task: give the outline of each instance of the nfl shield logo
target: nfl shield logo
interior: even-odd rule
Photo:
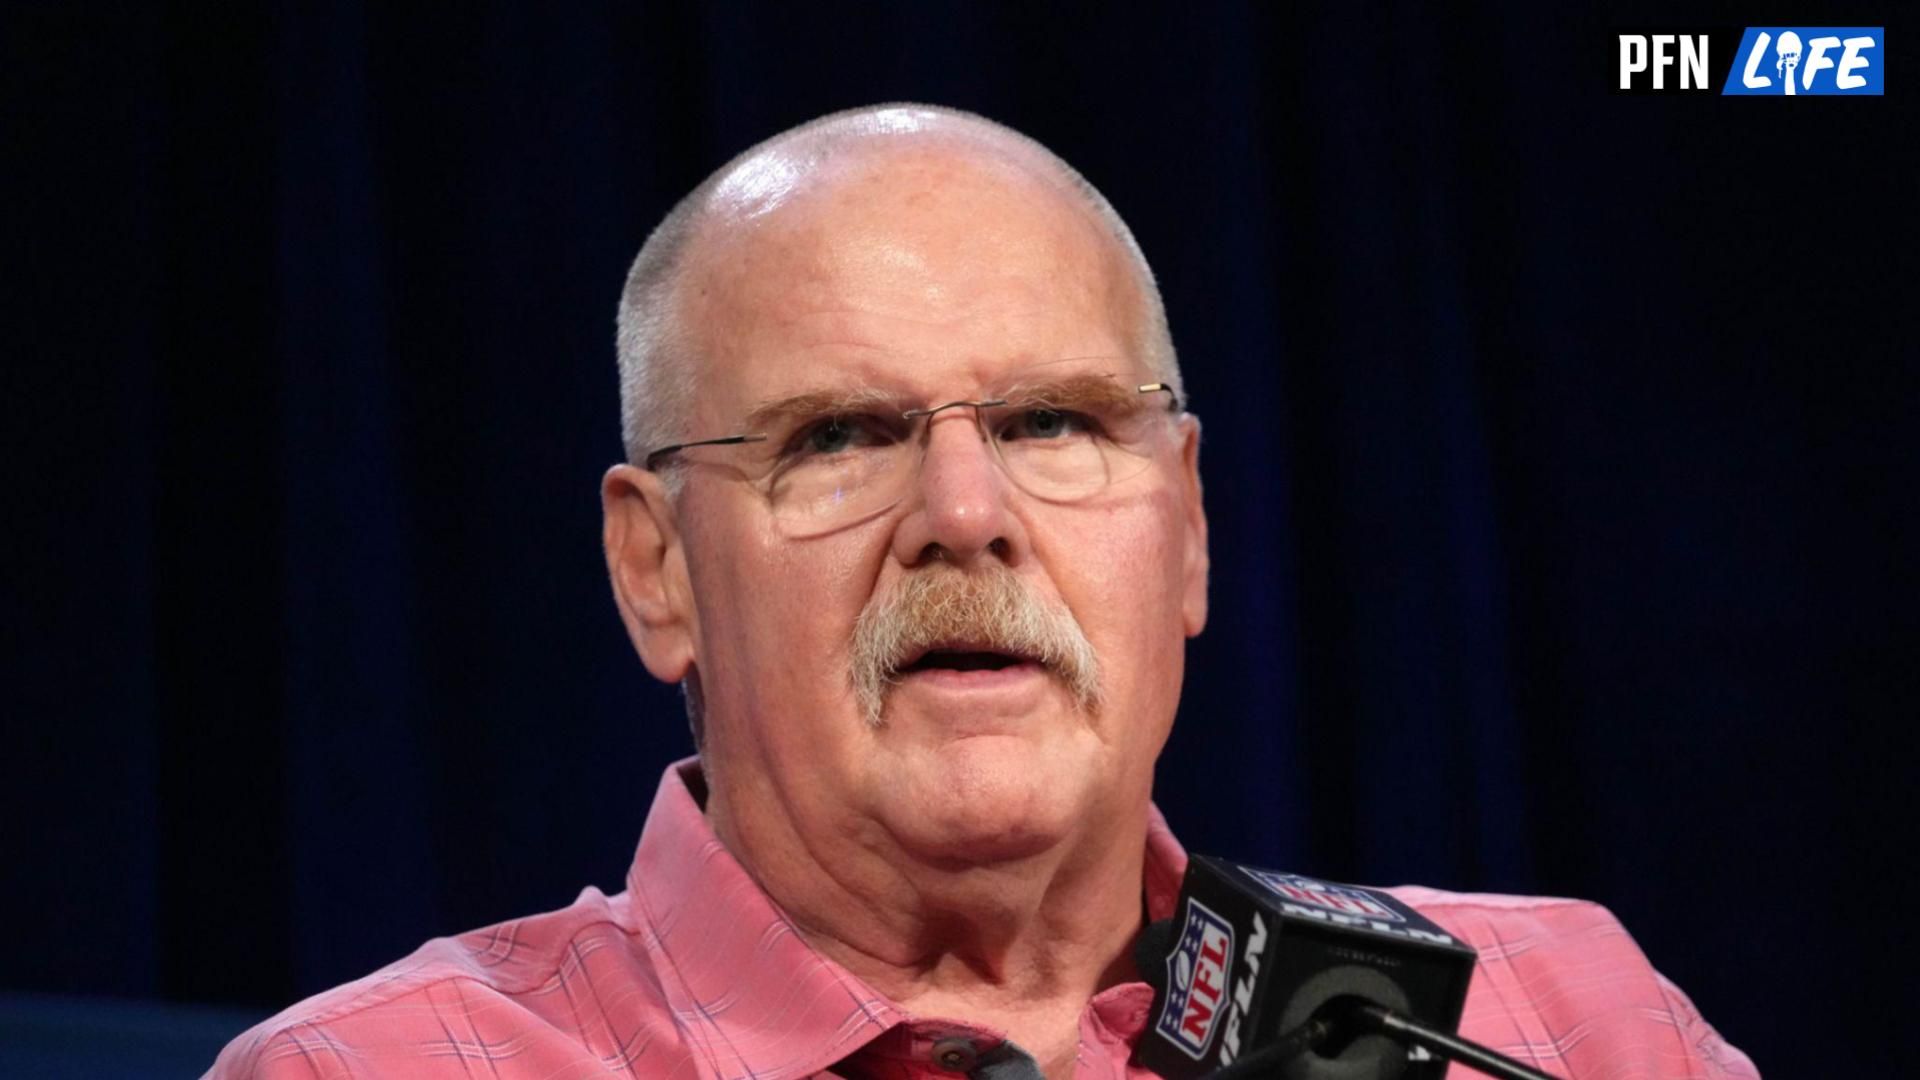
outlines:
[[[1185,920],[1177,949],[1167,959],[1167,997],[1156,1025],[1157,1032],[1197,1061],[1204,1055],[1226,997],[1228,968],[1234,954],[1234,937],[1231,925],[1196,899],[1188,896]]]
[[[1246,873],[1285,899],[1344,915],[1391,922],[1404,922],[1403,917],[1366,890],[1320,881],[1295,874],[1272,872],[1245,867]]]

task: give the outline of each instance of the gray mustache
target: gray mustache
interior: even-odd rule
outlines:
[[[870,601],[857,620],[851,647],[851,682],[868,725],[881,727],[886,694],[907,661],[931,647],[957,641],[1034,658],[1068,686],[1081,709],[1093,713],[1099,706],[1099,664],[1094,649],[1069,611],[1041,601],[1015,572],[998,564],[970,573],[943,563],[904,578],[896,587]]]

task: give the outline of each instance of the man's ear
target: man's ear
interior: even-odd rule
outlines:
[[[1208,614],[1208,583],[1210,568],[1208,545],[1208,528],[1203,502],[1198,461],[1201,437],[1201,425],[1198,417],[1188,414],[1182,418],[1182,480],[1186,488],[1187,508],[1183,603],[1182,607],[1186,633],[1190,637],[1199,635],[1206,623]]]
[[[697,620],[693,607],[691,585],[674,510],[659,476],[623,463],[612,467],[604,476],[601,491],[603,510],[603,545],[616,602],[632,642],[650,673],[664,682],[677,683],[685,677],[693,662]]]

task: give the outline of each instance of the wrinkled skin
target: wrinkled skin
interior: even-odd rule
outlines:
[[[1124,974],[1126,945],[1139,926],[1141,856],[1153,764],[1169,732],[1181,685],[1185,640],[1206,621],[1206,530],[1197,475],[1198,422],[1183,417],[1149,470],[1087,503],[1060,506],[1031,498],[1008,480],[965,409],[932,422],[920,478],[900,505],[822,536],[794,540],[776,526],[763,493],[720,468],[690,467],[682,494],[669,501],[656,476],[621,466],[604,482],[609,562],[624,619],[650,672],[674,682],[697,670],[704,693],[708,817],[727,846],[819,948],[918,1013],[1000,1024],[1056,1073],[1071,1063],[1075,1017],[1093,992]],[[973,396],[1013,367],[1058,357],[1140,353],[1140,290],[1126,257],[1098,220],[1017,150],[934,135],[842,156],[809,171],[801,158],[758,163],[752,181],[723,186],[680,282],[679,313],[698,343],[695,437],[732,433],[756,404],[805,389],[874,384],[905,389],[929,403]],[[1083,712],[1063,685],[1046,675],[977,686],[907,678],[887,698],[884,724],[865,724],[847,676],[851,629],[870,599],[938,560],[965,570],[992,562],[1008,566],[1041,598],[1069,610],[1099,653],[1104,706]]]

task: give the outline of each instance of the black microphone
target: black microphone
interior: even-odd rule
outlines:
[[[1149,925],[1135,946],[1136,967],[1156,991],[1147,1029],[1133,1054],[1137,1064],[1171,1080],[1270,1076],[1296,1080],[1442,1080],[1449,1058],[1494,1076],[1540,1080],[1555,1079],[1455,1035],[1476,957],[1472,949],[1395,897],[1383,892],[1194,855],[1188,866],[1175,919]]]

